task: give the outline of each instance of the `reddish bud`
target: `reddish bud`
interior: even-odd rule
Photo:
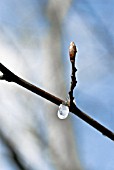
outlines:
[[[73,62],[75,61],[75,56],[77,51],[76,46],[74,42],[71,42],[69,47],[69,51],[70,61]]]

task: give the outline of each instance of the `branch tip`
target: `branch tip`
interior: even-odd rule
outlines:
[[[71,42],[69,48],[69,52],[70,60],[71,62],[75,62],[75,58],[77,50],[76,46],[74,42]]]

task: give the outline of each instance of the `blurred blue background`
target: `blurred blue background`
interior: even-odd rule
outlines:
[[[64,1],[56,0],[25,0],[21,1],[15,0],[5,0],[0,2],[0,61],[11,70],[20,76],[51,93],[61,98],[65,99],[69,90],[71,69],[68,53],[68,48],[71,41],[76,43],[78,50],[76,58],[76,66],[78,70],[76,74],[78,83],[74,92],[76,103],[78,107],[90,116],[114,132],[114,21],[114,1],[100,0],[73,0],[75,1],[68,0]],[[104,136],[74,115],[70,114],[67,120],[62,121],[57,118],[56,113],[59,108],[44,100],[36,96],[12,83],[0,82],[0,127],[2,135],[9,142],[11,142],[14,149],[25,168],[40,170],[65,170],[81,170],[114,170],[114,144],[111,140]],[[0,170],[15,170],[19,169],[18,164],[16,164],[11,155],[12,152],[1,137],[0,146]]]

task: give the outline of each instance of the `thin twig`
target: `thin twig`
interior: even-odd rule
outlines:
[[[72,66],[72,71],[71,80],[71,84],[69,93],[70,101],[70,106],[71,106],[74,100],[73,93],[75,87],[77,82],[76,79],[75,73],[77,70],[75,66],[75,62],[71,62]]]
[[[74,42],[72,42],[70,43],[69,52],[70,60],[72,67],[71,81],[70,92],[69,90],[70,103],[70,107],[72,107],[73,101],[74,100],[73,93],[75,87],[77,82],[76,79],[76,75],[75,74],[77,70],[75,66],[75,59],[76,53],[77,51],[76,46]]]
[[[63,103],[65,101],[41,89],[26,81],[17,76],[8,69],[2,64],[0,62],[0,70],[3,74],[2,80],[3,79],[10,82],[14,82],[23,87],[44,98],[57,105],[59,105]],[[71,112],[76,115],[84,121],[93,127],[104,135],[108,137],[109,138],[114,141],[114,133],[109,130],[105,127],[93,119],[83,112],[78,108],[77,107],[74,103],[71,108],[70,106],[70,112]]]

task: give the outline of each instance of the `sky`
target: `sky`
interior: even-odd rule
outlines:
[[[114,16],[114,9],[113,11],[114,1],[112,0],[109,1],[105,0],[98,1],[100,0],[74,0],[71,5],[66,15],[63,20],[62,25],[62,43],[63,45],[62,58],[65,74],[64,72],[67,89],[67,91],[69,90],[70,74],[71,68],[69,64],[68,56],[66,60],[69,42],[73,41],[77,44],[78,52],[76,58],[76,66],[78,70],[76,74],[78,82],[74,92],[76,103],[79,108],[85,112],[90,116],[114,132],[114,74],[114,31],[114,24],[113,20]],[[49,26],[49,22],[42,12],[42,8],[44,7],[47,2],[45,0],[37,2],[36,0],[24,0],[22,4],[20,1],[9,0],[5,0],[0,2],[0,32],[6,32],[6,40],[8,35],[8,37],[12,38],[12,44],[15,44],[15,49],[21,48],[17,42],[21,34],[20,29],[22,26],[25,34],[24,26],[26,26],[28,31],[33,32],[32,36],[29,37],[33,41],[37,41],[42,38],[42,34],[47,34],[45,33]],[[113,170],[114,154],[114,145],[112,141],[106,137],[101,134],[74,115],[70,114],[70,116],[73,126],[74,135],[77,134],[75,137],[79,155],[79,158],[82,164],[84,170]],[[38,15],[33,15],[37,18],[31,18],[31,23],[27,22],[27,18],[31,16],[31,10],[33,13],[37,13],[37,9],[39,11]],[[1,59],[6,63],[10,63],[10,61],[6,59],[6,57]],[[24,17],[20,17],[20,9],[24,15]],[[27,10],[25,10],[23,6],[27,6]],[[4,53],[8,56],[8,51]],[[15,59],[13,62],[17,64]],[[10,29],[13,33],[11,35]],[[26,51],[24,48],[24,55]],[[24,37],[26,40],[26,35]],[[0,44],[3,46],[3,43]],[[1,38],[2,40],[2,33]]]
[[[114,132],[114,107],[113,109],[114,101],[114,89],[113,91],[114,83],[114,59],[113,55],[114,45],[114,30],[113,32],[114,25],[113,21],[114,13],[113,7],[114,1],[87,1],[74,1],[68,16],[66,23],[69,21],[69,26],[66,25],[66,34],[70,33],[68,39],[74,39],[77,44],[78,48],[77,61],[78,73],[77,71],[78,83],[77,88],[75,91],[75,96],[78,106],[89,115],[102,124],[107,127]],[[78,119],[75,119],[73,115],[73,121],[76,132],[78,131],[79,138],[77,140],[80,155],[80,159],[83,161],[84,169],[91,170],[102,169],[109,170],[113,170],[114,155],[114,151],[113,142],[108,139],[85,123]]]

